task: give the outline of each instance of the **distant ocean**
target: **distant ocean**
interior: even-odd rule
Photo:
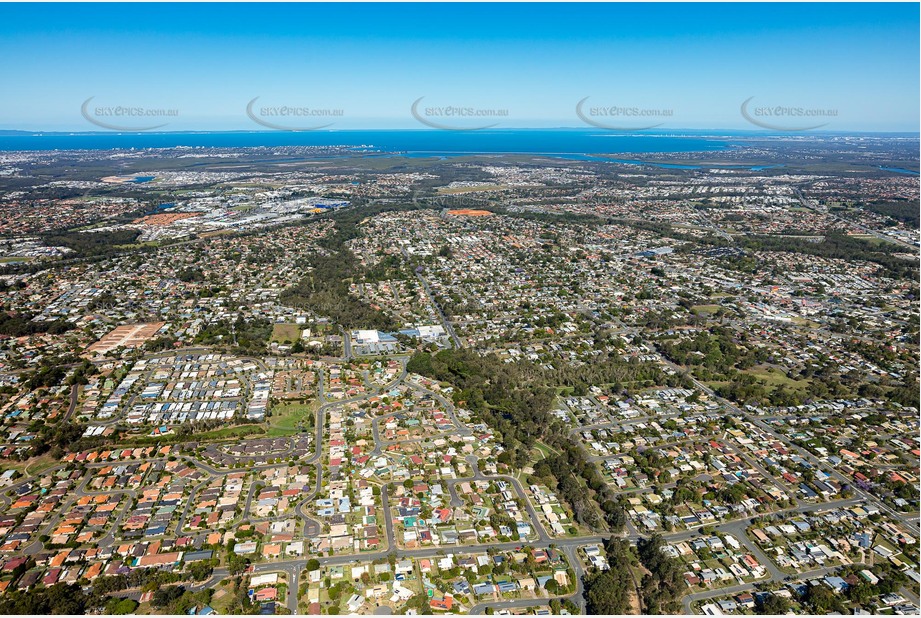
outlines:
[[[470,131],[408,130],[370,130],[291,132],[279,131],[257,132],[93,133],[0,133],[0,151],[137,149],[183,147],[212,148],[306,146],[345,146],[359,150],[406,153],[415,156],[455,156],[465,154],[501,154],[512,153],[581,156],[604,153],[670,153],[720,151],[729,148],[726,134],[706,136],[700,133],[620,134],[596,130],[492,130]]]

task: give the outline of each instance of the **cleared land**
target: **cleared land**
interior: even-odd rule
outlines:
[[[295,324],[275,324],[272,331],[271,340],[272,341],[280,343],[294,343],[300,338],[301,330],[299,326]]]
[[[492,216],[494,213],[485,210],[469,209],[456,209],[452,210],[448,210],[448,214],[454,216],[464,216],[477,217]]]
[[[87,353],[104,354],[119,347],[130,348],[135,348],[142,345],[151,338],[164,326],[166,322],[153,322],[119,326],[105,335],[98,341],[87,348]]]
[[[135,220],[134,223],[140,223],[152,226],[166,226],[176,221],[193,217],[200,216],[202,213],[191,213],[181,212],[179,213],[164,213],[149,215]]]

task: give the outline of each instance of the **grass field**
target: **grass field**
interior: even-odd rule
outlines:
[[[769,367],[761,366],[757,366],[742,372],[753,376],[764,383],[770,389],[775,389],[782,386],[792,391],[801,391],[807,389],[810,385],[809,380],[795,380],[788,377],[780,371]],[[716,388],[727,385],[729,381],[703,381],[711,388]]]
[[[535,463],[541,460],[558,454],[557,452],[548,446],[539,441],[534,443],[534,449],[540,456],[534,459]]]
[[[697,313],[701,313],[714,314],[720,309],[720,305],[712,304],[707,304],[703,305],[695,305],[691,307],[691,310]]]
[[[233,426],[211,431],[194,434],[194,439],[200,442],[217,441],[248,437],[248,436],[265,434],[267,429],[257,424],[246,424]],[[177,434],[163,436],[138,438],[133,440],[129,438],[124,441],[124,446],[148,446],[154,444],[170,444],[188,441],[190,436],[181,436]]]
[[[202,433],[194,435],[198,441],[208,440],[219,440],[242,437],[255,434],[261,434],[266,432],[260,425],[238,425],[240,426],[229,427]]]
[[[289,403],[273,406],[271,410],[271,415],[268,419],[269,427],[267,431],[267,437],[282,437],[299,433],[302,427],[313,427],[313,421],[319,402],[315,401],[307,404],[299,403]]]
[[[299,326],[295,324],[275,324],[272,331],[271,340],[272,341],[280,343],[294,343],[300,338],[301,330]]]
[[[10,469],[16,469],[21,474],[26,477],[33,476],[46,469],[52,467],[61,461],[53,459],[49,454],[45,454],[38,457],[33,457],[24,461],[6,461],[0,468],[0,473]]]
[[[774,387],[784,386],[794,390],[806,388],[809,384],[809,380],[794,380],[788,377],[783,373],[775,369],[768,367],[761,366],[743,371],[763,381],[769,386]]]

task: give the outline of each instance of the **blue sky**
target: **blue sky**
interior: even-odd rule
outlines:
[[[742,102],[754,96],[752,105],[814,108],[836,111],[824,129],[851,131],[919,131],[919,4],[530,4],[225,4],[46,4],[24,5],[0,4],[0,129],[99,130],[80,115],[81,103],[94,96],[91,108],[121,106],[179,110],[164,130],[261,129],[246,114],[246,103],[259,96],[258,105],[343,110],[331,128],[426,128],[409,113],[413,101],[425,96],[423,108],[455,106],[508,111],[499,127],[586,127],[575,111],[577,102],[589,96],[588,107],[612,106],[671,111],[661,128],[756,129],[739,113]],[[314,126],[316,119],[284,119],[285,123]],[[616,126],[632,126],[636,119],[617,117]],[[123,125],[144,120],[118,118]]]

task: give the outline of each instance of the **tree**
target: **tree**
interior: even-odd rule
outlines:
[[[87,607],[88,597],[77,584],[57,584],[48,588],[39,588],[26,592],[18,590],[5,594],[0,601],[0,614],[8,615],[12,614],[33,615],[66,614],[76,615],[84,614]]]
[[[680,609],[679,600],[684,591],[684,585],[681,575],[680,563],[662,552],[664,540],[657,534],[648,539],[640,539],[637,544],[637,553],[641,563],[650,572],[643,578],[641,587],[644,607],[649,614],[669,613],[677,613]]]
[[[594,615],[622,615],[628,613],[630,606],[629,591],[632,587],[632,583],[625,585],[629,576],[622,567],[603,571],[597,571],[587,576],[584,581],[587,613]]]
[[[208,579],[213,571],[213,565],[208,561],[201,561],[199,562],[194,562],[188,566],[188,571],[194,581],[202,581]]]
[[[593,570],[583,578],[587,610],[589,614],[597,615],[604,614],[627,614],[630,608],[630,593],[635,589],[630,568],[630,548],[624,541],[612,536],[605,544],[606,554],[610,569],[603,571]]]
[[[760,614],[773,615],[784,615],[790,610],[790,604],[786,598],[773,594],[769,594],[764,596],[758,609]]]
[[[185,592],[184,586],[166,586],[156,590],[151,600],[151,605],[155,608],[165,608],[182,597]]]
[[[812,613],[819,614],[826,614],[830,611],[835,611],[839,613],[844,613],[845,609],[842,602],[830,589],[823,585],[819,584],[817,585],[809,585],[807,590],[803,598],[804,603],[811,607]]]
[[[125,599],[111,598],[106,604],[105,608],[106,614],[113,615],[125,615],[134,613],[139,604],[132,599]]]
[[[232,552],[228,553],[227,564],[227,568],[230,575],[237,575],[243,572],[248,567],[250,563],[249,559]]]

